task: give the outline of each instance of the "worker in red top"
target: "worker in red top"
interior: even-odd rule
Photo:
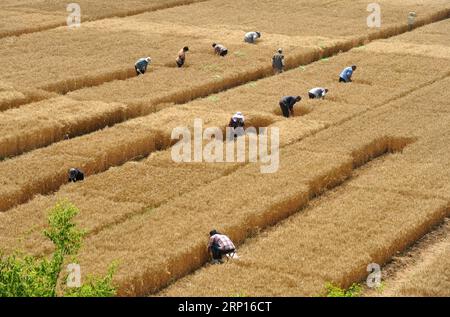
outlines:
[[[178,55],[176,61],[177,65],[179,68],[183,66],[185,62],[186,57],[186,53],[190,50],[189,49],[187,46],[183,48],[178,52]]]
[[[221,234],[215,230],[210,231],[210,239],[208,245],[208,251],[212,253],[213,260],[213,264],[223,263],[222,256],[228,254],[235,252],[235,247],[233,243],[230,238],[225,235]]]

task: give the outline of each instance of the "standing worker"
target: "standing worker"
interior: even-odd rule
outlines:
[[[315,99],[324,98],[328,91],[328,89],[320,87],[317,87],[310,90],[309,91],[309,98],[311,99]]]
[[[147,68],[148,66],[151,62],[152,61],[150,57],[145,57],[147,58],[142,58],[138,60],[135,64],[135,68],[137,76],[142,75],[147,71]]]
[[[283,51],[280,47],[278,50],[272,58],[272,66],[275,74],[283,73],[285,64],[284,59]]]
[[[180,68],[184,65],[186,57],[186,53],[190,50],[189,49],[187,46],[183,48],[178,52],[178,55],[176,61],[178,67]]]
[[[215,54],[219,55],[223,57],[225,57],[227,55],[228,51],[228,49],[222,45],[220,44],[213,43],[212,46],[214,50]]]
[[[222,256],[228,254],[235,252],[235,247],[233,243],[230,238],[225,235],[221,234],[215,230],[212,230],[209,235],[210,235],[210,239],[208,245],[208,249],[212,254],[213,260],[213,264],[223,263]]]
[[[261,33],[259,32],[249,32],[245,34],[244,38],[244,42],[252,44],[254,44],[257,39],[261,38]]]
[[[352,78],[353,73],[356,69],[357,67],[356,65],[352,65],[352,66],[345,68],[341,73],[339,78],[339,82],[343,82],[345,83],[352,82],[351,76]]]
[[[294,116],[293,106],[302,99],[301,98],[300,96],[285,96],[280,100],[279,104],[282,111],[283,116],[287,118],[289,118],[291,115]]]

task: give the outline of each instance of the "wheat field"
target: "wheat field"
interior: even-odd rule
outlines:
[[[367,28],[367,1],[255,0],[229,0],[135,0],[126,2],[78,1],[83,11],[81,28],[68,29],[65,25],[67,14],[64,1],[5,0],[0,6],[0,251],[12,253],[18,250],[45,258],[52,250],[52,245],[43,235],[50,207],[67,198],[80,209],[75,222],[88,233],[78,258],[84,274],[103,273],[114,260],[119,264],[114,280],[120,296],[323,296],[328,282],[343,288],[365,281],[369,262],[383,266],[450,216],[450,92],[450,44],[448,40],[450,5],[446,0],[379,0],[383,12],[382,28]],[[176,141],[171,139],[172,129],[182,126],[194,132],[194,119],[203,119],[203,127],[217,127],[224,132],[232,113],[243,111],[247,126],[279,128],[280,166],[275,174],[261,174],[262,163],[175,163],[170,155]],[[443,242],[423,265],[411,271],[409,279],[388,296],[448,296],[449,284],[442,280],[448,260],[447,244]],[[212,227],[224,232],[235,242],[240,258],[221,265],[209,265],[206,244]],[[285,95],[302,95],[293,118],[282,118],[278,101]],[[280,46],[286,54],[286,72],[274,76],[270,58]],[[133,63],[142,56],[151,56],[153,61],[145,75],[136,77]],[[340,70],[355,63],[358,67],[350,84],[337,83]],[[73,166],[84,170],[86,178],[82,183],[67,183],[67,170]],[[319,86],[330,89],[324,100],[308,100],[308,89]],[[189,45],[186,67],[177,69],[174,60],[179,48]],[[263,37],[256,45],[243,44],[243,34],[253,30],[262,31]],[[211,43],[220,41],[231,51],[224,59],[213,54]],[[406,16],[411,10],[418,13],[415,29],[409,32]],[[251,138],[242,138],[248,147]]]

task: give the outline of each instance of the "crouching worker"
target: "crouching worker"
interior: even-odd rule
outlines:
[[[345,68],[341,73],[339,78],[339,82],[343,82],[345,83],[352,82],[352,78],[351,80],[354,71],[355,71],[357,67],[356,65],[352,65],[352,66]]]
[[[259,32],[249,32],[245,34],[244,38],[244,42],[253,44],[255,43],[257,39],[261,38],[261,33]]]
[[[76,168],[70,168],[69,171],[69,177],[68,181],[71,182],[75,182],[84,180],[84,173],[80,170]]]
[[[213,264],[223,263],[222,256],[224,255],[231,254],[235,252],[235,247],[233,243],[230,238],[225,235],[221,234],[215,230],[210,231],[210,238],[208,246],[208,251],[211,252],[213,260]]]
[[[219,55],[223,57],[225,57],[227,55],[228,51],[228,49],[222,45],[220,44],[213,43],[212,46],[214,50],[215,54]]]
[[[142,75],[147,71],[147,68],[148,66],[151,62],[152,61],[150,57],[145,57],[147,58],[142,58],[138,60],[135,64],[135,68],[137,76]]]
[[[280,100],[279,104],[282,111],[283,116],[287,118],[291,117],[289,116],[294,116],[293,106],[302,99],[301,98],[300,96],[285,96]]]
[[[177,65],[179,68],[183,66],[185,62],[186,57],[186,53],[190,50],[189,49],[187,46],[183,48],[179,51],[176,61]]]
[[[228,126],[231,128],[233,128],[233,132],[234,138],[238,137],[239,136],[244,135],[245,118],[244,117],[241,112],[237,112],[231,118]]]
[[[314,99],[325,98],[325,95],[328,93],[328,89],[319,87],[318,87],[311,89],[309,92],[309,97],[310,99]]]

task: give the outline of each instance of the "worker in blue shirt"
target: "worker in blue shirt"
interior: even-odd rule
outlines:
[[[352,66],[345,68],[341,73],[339,78],[339,82],[342,82],[347,83],[352,81],[351,78],[353,73],[356,69],[357,67],[356,65],[352,65]]]
[[[147,58],[142,58],[138,60],[135,64],[135,68],[137,76],[141,75],[139,74],[144,74],[146,71],[148,66],[151,62],[152,61],[150,57],[145,57]]]

